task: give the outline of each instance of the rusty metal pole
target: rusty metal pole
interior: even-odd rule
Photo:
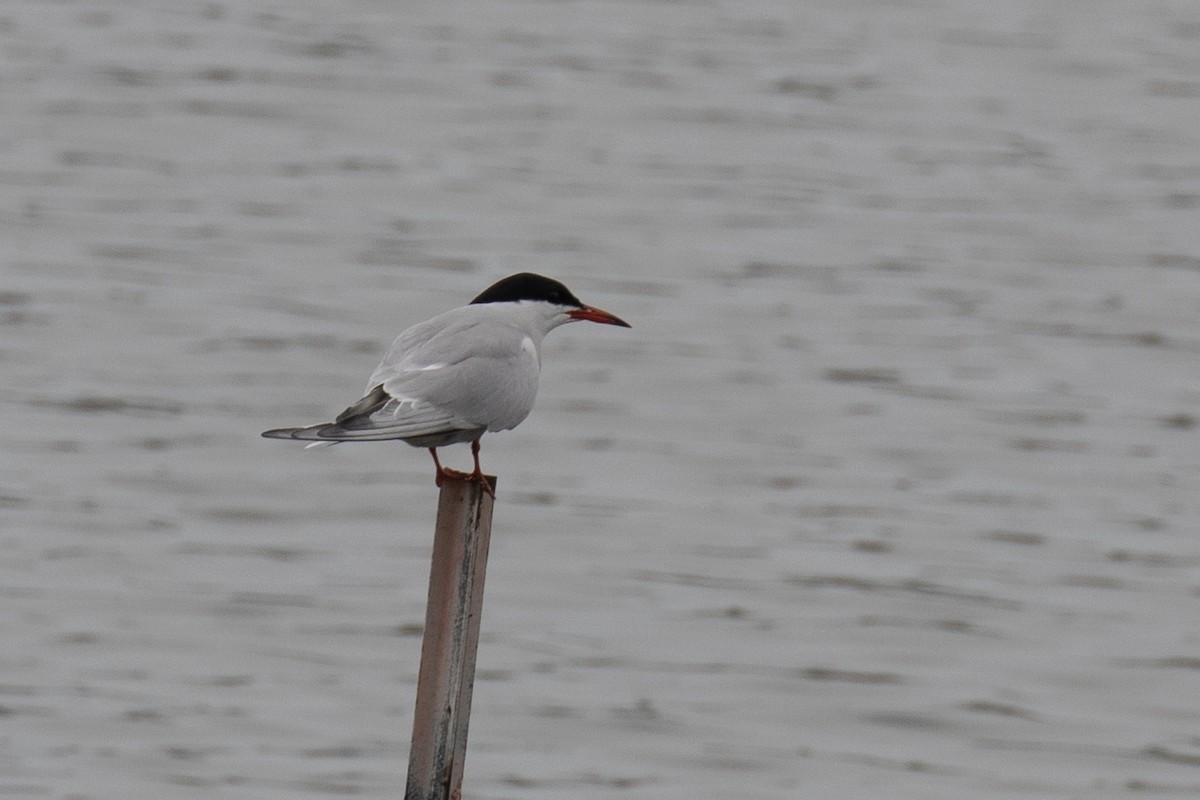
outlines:
[[[425,626],[415,708],[405,800],[460,800],[463,774],[494,498],[477,482],[451,475],[444,478],[440,491]],[[495,491],[496,476],[484,476]]]

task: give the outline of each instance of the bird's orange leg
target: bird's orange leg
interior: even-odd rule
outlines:
[[[440,487],[446,477],[462,478],[471,481],[480,482],[484,490],[495,499],[495,495],[489,482],[484,478],[479,461],[479,443],[476,439],[472,444],[472,450],[475,462],[475,470],[472,474],[444,467],[441,465],[434,447],[428,448],[435,462],[436,469],[435,478],[435,485]]]
[[[472,478],[470,474],[447,468],[441,465],[437,455],[436,448],[430,446],[429,450],[432,456],[436,466],[435,481],[435,485],[440,487],[447,476],[468,478]]]
[[[435,485],[440,488],[446,475],[445,471],[439,461],[435,447],[429,447],[428,449],[432,456],[435,463],[436,470],[435,475]]]
[[[471,447],[474,460],[474,471],[469,477],[471,480],[479,482],[484,490],[495,499],[495,493],[491,485],[486,479],[482,471],[479,458],[480,446],[480,440],[476,439],[472,441]]]

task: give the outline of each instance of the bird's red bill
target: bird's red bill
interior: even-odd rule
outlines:
[[[568,315],[574,319],[590,321],[603,324],[607,324],[630,328],[629,324],[614,315],[600,309],[588,306],[585,306],[581,308],[568,311]]]

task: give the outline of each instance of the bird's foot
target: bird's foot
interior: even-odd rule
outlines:
[[[436,448],[428,448],[436,465],[435,485],[440,488],[447,477],[480,483],[484,491],[495,500],[495,492],[491,485],[482,472],[478,456],[479,450],[479,443],[476,439],[472,444],[475,468],[472,473],[468,473],[443,467],[437,455]]]
[[[467,475],[467,479],[473,481],[480,483],[483,490],[495,500],[496,497],[495,492],[491,484],[484,475],[477,467],[476,471]]]
[[[442,467],[435,473],[435,485],[440,488],[447,477],[451,478],[480,483],[484,491],[495,500],[495,493],[490,483],[482,473],[481,471],[468,473],[468,472]]]
[[[474,462],[474,470],[469,479],[479,482],[484,490],[495,500],[495,492],[490,483],[485,477],[481,468],[479,455],[480,451],[480,443],[479,439],[474,439],[471,444],[471,448]]]
[[[474,474],[449,468],[439,467],[435,475],[435,485],[441,487],[444,481],[447,477],[456,479],[471,480],[475,479]]]

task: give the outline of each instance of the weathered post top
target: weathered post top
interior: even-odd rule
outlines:
[[[483,484],[467,475],[448,474],[441,483],[433,552],[405,800],[456,800],[460,798],[489,544],[496,476],[484,475],[492,491],[486,491]]]

